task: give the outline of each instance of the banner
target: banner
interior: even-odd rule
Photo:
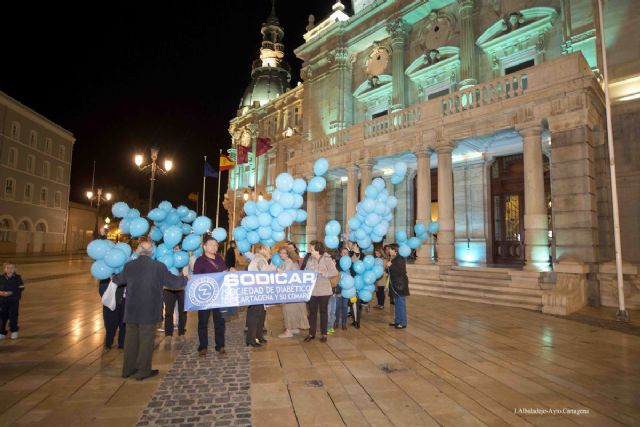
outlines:
[[[310,271],[295,270],[297,271],[273,272],[251,272],[241,271],[193,275],[186,286],[185,311],[192,311],[217,308],[267,304],[274,304],[296,302],[307,302],[310,298],[318,274]]]

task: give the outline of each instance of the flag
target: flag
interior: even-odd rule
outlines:
[[[215,168],[211,165],[205,160],[204,167],[204,176],[206,177],[210,177],[217,178],[218,176],[218,172],[214,169]]]
[[[272,147],[270,144],[270,138],[266,137],[258,137],[256,140],[256,156],[260,156],[267,153]]]
[[[235,165],[235,164],[228,155],[221,155],[220,157],[219,166],[219,170],[222,171],[233,169]]]
[[[189,201],[198,202],[199,198],[199,194],[197,192],[193,192],[188,195],[188,199]]]
[[[247,163],[248,161],[248,151],[247,147],[241,145],[237,145],[236,148],[236,164],[240,164]]]

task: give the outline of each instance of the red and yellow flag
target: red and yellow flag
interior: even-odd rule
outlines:
[[[219,166],[219,170],[222,171],[233,169],[235,165],[235,164],[228,155],[221,155],[220,158]]]

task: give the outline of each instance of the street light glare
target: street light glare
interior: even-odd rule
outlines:
[[[144,160],[143,156],[139,154],[138,154],[134,156],[134,161],[137,166],[141,166]]]
[[[93,197],[93,192],[91,191],[87,191],[86,195],[88,199],[92,199]]]
[[[171,170],[173,166],[173,162],[170,160],[165,160],[164,164],[166,172]]]
[[[244,201],[248,201],[249,197],[249,195],[247,191],[245,191],[243,195],[243,197]]]
[[[106,193],[106,199],[107,201],[111,200],[112,196],[112,194],[110,193]]]

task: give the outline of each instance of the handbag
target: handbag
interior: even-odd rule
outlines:
[[[112,281],[111,280],[109,284],[102,297],[102,304],[108,308],[113,312],[116,308],[117,303],[116,300],[116,292],[118,287],[117,284]]]

